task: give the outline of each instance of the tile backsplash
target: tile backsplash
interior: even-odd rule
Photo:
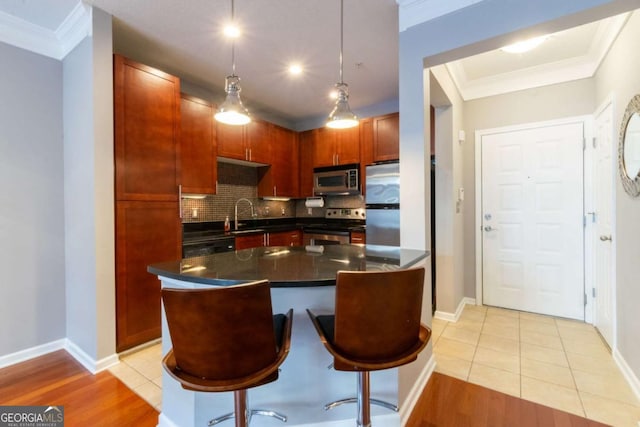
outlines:
[[[186,198],[182,200],[183,223],[223,221],[227,214],[232,222],[234,218],[234,207],[237,200],[244,197],[252,201],[257,218],[318,217],[324,217],[326,208],[364,208],[364,198],[360,196],[330,196],[325,198],[325,208],[311,208],[311,213],[304,205],[305,200],[271,201],[258,198],[257,194],[258,172],[257,168],[228,163],[218,162],[218,181],[217,194],[207,196],[203,199],[194,199]],[[242,219],[249,219],[251,216],[249,203],[241,202],[238,207],[238,216]]]

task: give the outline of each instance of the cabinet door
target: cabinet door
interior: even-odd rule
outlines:
[[[341,165],[355,163],[360,163],[360,137],[359,126],[346,129],[339,129],[335,130],[336,134],[336,163]]]
[[[350,243],[355,244],[365,244],[366,242],[366,236],[364,232],[360,232],[352,231],[350,234]]]
[[[181,130],[180,134],[181,152],[182,191],[186,193],[215,194],[216,190],[217,171],[216,150],[215,125],[213,117],[213,106],[208,102],[182,94],[181,103]]]
[[[177,187],[180,176],[179,128],[180,124],[180,84],[178,78],[125,58],[120,55],[114,55],[114,116],[115,138],[115,184],[116,200],[138,200],[173,201],[177,200]]]
[[[273,180],[274,192],[274,196],[291,197],[298,197],[299,182],[298,141],[296,133],[288,129],[282,128],[278,126],[273,126],[272,131],[272,164],[271,168]]]
[[[265,245],[265,235],[261,233],[253,234],[245,236],[236,236],[235,241],[236,250],[246,249],[250,248],[261,247]]]
[[[360,183],[361,193],[364,197],[366,194],[366,165],[373,163],[373,156],[372,152],[373,146],[373,119],[369,118],[360,121],[360,149],[361,153],[360,172]]]
[[[256,120],[252,120],[246,127],[245,133],[247,153],[247,160],[258,163],[270,164],[272,157],[270,150],[271,146],[271,138],[270,129],[271,125],[267,122]]]
[[[374,118],[373,129],[373,161],[399,160],[399,114],[395,113]]]
[[[294,230],[290,231],[269,233],[268,236],[268,246],[296,246],[301,245],[302,235],[299,230]]]
[[[313,197],[313,145],[314,131],[310,130],[299,133],[299,178],[300,176],[299,185],[299,197]]]
[[[315,167],[332,166],[336,164],[336,154],[335,150],[336,144],[336,131],[332,129],[324,127],[325,128],[319,128],[312,131],[314,135],[313,142],[313,166]]]
[[[119,352],[159,337],[161,333],[161,309],[160,282],[156,276],[147,272],[147,265],[181,258],[181,227],[178,202],[158,202],[118,201],[116,205],[116,314],[117,336],[116,348]]]
[[[247,160],[248,156],[248,150],[245,144],[245,135],[246,127],[244,126],[230,125],[216,122],[217,140],[217,155],[220,157],[224,157],[239,160]]]

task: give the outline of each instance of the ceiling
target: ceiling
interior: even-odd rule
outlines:
[[[236,44],[236,70],[241,79],[243,101],[251,111],[266,111],[293,124],[324,117],[333,108],[329,93],[339,78],[340,4],[338,0],[235,0],[236,21],[242,26],[243,34]],[[178,76],[219,96],[217,102],[223,98],[224,79],[231,71],[231,43],[220,32],[230,17],[230,0],[192,0],[181,2],[173,0],[86,0],[114,16],[114,49],[120,53]],[[624,16],[589,24],[556,34],[532,52],[516,55],[497,50],[447,64],[449,71],[465,100],[591,76],[626,20]],[[344,0],[344,80],[350,87],[350,105],[355,112],[364,115],[375,106],[397,108],[398,86],[398,6],[395,0]],[[78,0],[58,0],[51,2],[36,0],[0,0],[0,27],[10,19],[24,20],[35,28],[58,32],[74,9],[78,9]],[[288,65],[295,61],[302,65],[303,73],[297,77],[287,74]]]

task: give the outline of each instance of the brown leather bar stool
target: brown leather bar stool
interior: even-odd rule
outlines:
[[[278,377],[278,367],[283,363],[290,349],[293,309],[286,314],[273,315],[272,310],[269,282],[265,280],[229,287],[198,289],[162,289],[162,298],[173,347],[163,359],[164,368],[184,389],[203,392],[234,392],[234,411],[209,421],[209,426],[235,417],[235,427],[246,427],[253,415],[266,415],[286,421],[286,416],[270,410],[247,409],[247,389],[275,381]]]
[[[358,384],[357,397],[339,400],[325,405],[326,410],[344,403],[357,403],[358,409],[357,427],[370,427],[370,403],[376,404],[397,411],[397,406],[387,402],[370,398],[369,372],[397,367],[414,361],[427,344],[432,331],[420,323],[424,280],[424,268],[378,272],[353,272],[341,271],[337,273],[335,307],[335,315],[315,315],[306,309],[324,345],[334,358],[334,369],[341,371],[358,371]]]

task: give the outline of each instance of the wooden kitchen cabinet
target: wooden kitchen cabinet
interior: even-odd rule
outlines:
[[[217,158],[216,129],[213,116],[214,110],[213,105],[203,100],[182,94],[181,99],[181,130],[180,134],[181,158],[182,193],[216,194]]]
[[[314,138],[313,161],[313,166],[318,167],[349,164],[354,163],[360,163],[360,140],[359,127],[345,129],[331,129],[326,127],[315,129],[316,134]]]
[[[254,234],[239,236],[235,236],[235,242],[236,250],[246,249],[265,246],[265,237],[264,233],[258,233]]]
[[[350,243],[355,244],[365,244],[366,242],[366,236],[365,232],[359,231],[353,231],[351,232],[350,233]]]
[[[114,55],[115,202],[116,302],[116,350],[120,352],[161,336],[160,285],[158,278],[146,272],[149,264],[181,258],[181,226],[178,195],[178,187],[181,178],[180,121],[181,100],[179,79],[119,55]]]
[[[266,237],[267,241],[267,246],[300,246],[302,243],[302,232],[299,230],[291,230],[293,231],[277,232],[273,232],[267,233]]]
[[[298,138],[296,132],[290,130],[276,125],[271,125],[271,151],[270,149],[271,158],[267,161],[272,166],[262,169],[259,173],[258,196],[263,197],[273,196],[282,197],[299,197],[299,185]]]
[[[178,197],[178,187],[180,176],[180,147],[179,143],[180,119],[180,83],[178,78],[118,55],[114,55],[114,120],[115,142],[115,193],[118,200],[176,201]]]
[[[270,134],[269,123],[261,120],[253,120],[249,124],[240,126],[234,125],[229,125],[217,122],[217,156],[238,160],[268,164],[270,157]]]
[[[395,113],[373,118],[373,130],[372,153],[373,162],[395,160],[399,160],[399,113]]]
[[[156,276],[148,273],[146,268],[149,264],[180,259],[182,251],[181,235],[182,231],[177,202],[117,201],[116,206],[116,350],[119,352],[157,338],[161,336],[161,307],[160,282]]]
[[[304,198],[313,196],[313,166],[313,157],[314,141],[315,134],[313,130],[310,130],[299,133],[299,196]]]

